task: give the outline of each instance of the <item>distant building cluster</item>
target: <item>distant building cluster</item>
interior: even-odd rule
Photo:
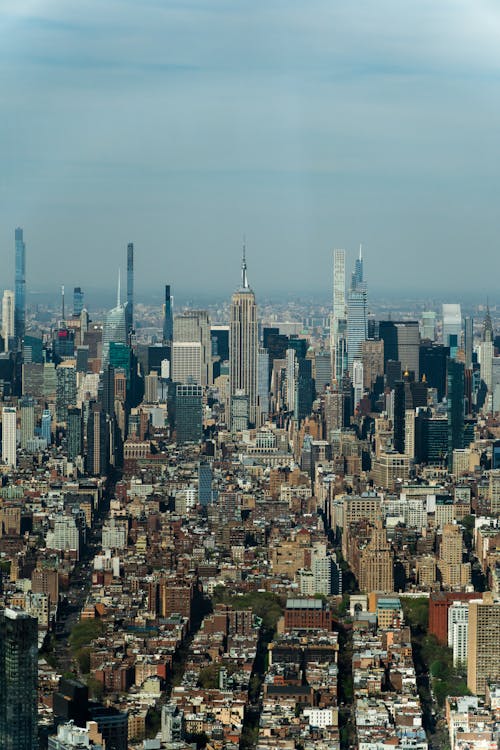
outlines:
[[[141,256],[131,242],[126,249],[126,292],[119,278],[115,306],[110,310],[89,310],[82,286],[76,286],[69,306],[63,289],[57,305],[30,305],[28,252],[22,229],[15,229],[15,289],[3,292],[0,358],[1,473],[0,500],[0,750],[188,750],[194,746],[211,750],[345,750],[434,750],[494,750],[500,738],[500,342],[495,305],[462,311],[459,303],[397,307],[394,302],[371,305],[361,247],[347,286],[345,250],[333,250],[333,301],[259,302],[249,282],[245,247],[239,285],[224,303],[177,308],[170,284],[161,284],[162,308],[135,298],[134,269]]]

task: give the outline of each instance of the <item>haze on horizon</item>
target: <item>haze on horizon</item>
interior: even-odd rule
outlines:
[[[325,1],[145,0],[83,0],[78,4],[55,0],[4,0],[0,13],[1,110],[0,125],[0,240],[3,288],[13,288],[14,227],[23,226],[27,248],[27,287],[112,288],[119,265],[124,273],[126,242],[136,244],[136,290],[159,288],[167,281],[179,289],[230,294],[238,283],[242,235],[246,233],[250,282],[258,294],[277,289],[311,292],[330,288],[332,248],[345,247],[353,260],[362,241],[369,289],[407,289],[423,296],[434,291],[496,291],[500,260],[497,248],[500,159],[500,6],[492,0]]]

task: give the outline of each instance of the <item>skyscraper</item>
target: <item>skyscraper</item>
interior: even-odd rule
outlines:
[[[0,747],[4,750],[37,750],[38,744],[37,711],[38,693],[37,689],[38,671],[37,621],[20,610],[7,608],[0,612]]]
[[[454,304],[442,304],[442,315],[443,319],[442,334],[443,342],[444,346],[452,347],[455,341],[455,347],[460,346],[461,329],[462,325],[462,320],[460,304],[452,303]]]
[[[465,360],[465,365],[466,369],[472,369],[473,344],[473,330],[474,324],[473,319],[470,315],[464,318],[464,338]]]
[[[201,386],[193,384],[189,384],[183,385],[181,384],[176,386],[175,405],[175,417],[176,439],[178,444],[183,444],[189,442],[198,442],[202,440],[203,418],[203,390]]]
[[[127,342],[129,341],[134,325],[134,320],[133,316],[134,312],[134,246],[132,242],[127,245],[127,304],[125,312],[126,316]]]
[[[107,313],[103,331],[102,346],[102,358],[101,369],[103,370],[109,365],[109,348],[111,342],[127,344],[127,332],[126,305],[121,304],[120,291],[120,278],[118,282],[117,301],[117,305]]]
[[[199,345],[200,369],[195,379],[201,386],[212,385],[212,349],[210,320],[208,312],[204,310],[189,310],[184,313],[175,317],[173,327],[174,345],[172,349],[172,373],[176,373],[176,355],[182,356],[182,347],[178,348],[179,344]],[[177,378],[172,374],[173,380]]]
[[[347,366],[346,355],[346,310],[345,287],[345,250],[336,248],[333,252],[333,300],[332,315],[330,323],[330,342],[332,366],[332,378],[340,382]]]
[[[16,228],[15,233],[15,298],[14,321],[14,333],[17,348],[20,349],[25,332],[26,306],[25,291],[25,244],[23,240],[23,232],[22,228]]]
[[[232,295],[230,315],[230,393],[231,397],[235,395],[237,391],[243,391],[249,400],[249,422],[255,425],[257,418],[257,364],[258,342],[257,309],[254,294],[248,283],[245,250],[244,246],[242,261],[242,286]]]
[[[363,274],[363,266],[362,249],[360,244],[359,257],[355,263],[355,268],[351,277],[351,286],[348,294],[347,309],[347,362],[349,373],[352,380],[353,372],[353,365],[354,359],[361,359],[362,355],[362,343],[367,339],[367,290]]]
[[[164,319],[163,322],[163,339],[164,343],[172,343],[173,339],[173,325],[172,302],[170,285],[165,285]]]
[[[67,430],[66,434],[67,440],[67,451],[69,460],[74,460],[77,456],[82,454],[83,437],[82,430],[82,418],[80,409],[76,407],[69,407],[67,411]]]
[[[347,319],[347,365],[352,378],[353,360],[362,358],[362,344],[366,339],[366,290],[361,290],[351,289],[348,294]]]
[[[9,344],[9,340],[14,337],[14,308],[15,304],[14,293],[10,290],[5,290],[3,294],[2,303],[2,336],[4,340],[4,350],[8,352]]]
[[[56,419],[58,423],[67,422],[68,411],[68,407],[76,405],[76,371],[74,367],[63,363],[57,367],[56,372],[57,383],[56,396]]]
[[[35,430],[35,401],[30,397],[25,397],[20,400],[21,422],[21,441],[20,439],[21,448],[25,450],[27,449],[34,436]]]
[[[453,449],[460,449],[464,447],[464,366],[462,362],[449,358],[447,364],[448,368],[447,379],[447,405],[448,427],[448,467],[451,472],[453,461]]]
[[[2,414],[2,463],[15,468],[17,467],[16,452],[17,413],[15,407],[3,407]]]
[[[73,294],[73,316],[77,317],[80,316],[83,309],[84,303],[84,294],[81,287],[74,287]]]
[[[498,636],[500,629],[500,604],[494,601],[491,592],[484,592],[482,602],[472,600],[469,605],[467,659],[468,663],[467,678],[467,686],[474,694],[484,694],[489,681],[497,682],[500,671],[500,642]]]

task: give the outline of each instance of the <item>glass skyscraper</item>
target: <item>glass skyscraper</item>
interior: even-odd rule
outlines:
[[[132,242],[127,245],[127,304],[125,312],[126,316],[127,344],[134,326],[133,316],[134,302],[134,246]]]
[[[109,351],[111,342],[118,343],[127,344],[127,331],[126,306],[121,303],[120,298],[120,292],[118,291],[117,306],[107,313],[103,331],[102,348],[102,362],[101,369],[104,370],[109,364]]]
[[[453,463],[453,449],[462,449],[464,446],[464,366],[462,362],[449,358],[447,363],[448,367],[447,380],[447,405],[448,427],[448,468],[451,470]]]
[[[37,638],[38,634],[37,621],[21,610],[7,608],[0,612],[0,747],[4,750],[37,750],[38,746],[37,712],[38,692],[37,688],[38,674],[38,649]]]
[[[14,334],[16,341],[17,349],[21,347],[25,332],[26,307],[25,290],[25,244],[23,240],[23,232],[22,228],[16,228],[15,233],[15,296],[14,319]]]
[[[164,343],[172,343],[173,339],[173,322],[172,307],[171,292],[170,285],[166,285],[165,288],[164,319],[163,322],[163,339]]]
[[[83,309],[84,303],[84,294],[81,287],[74,287],[73,296],[73,316],[80,316]]]

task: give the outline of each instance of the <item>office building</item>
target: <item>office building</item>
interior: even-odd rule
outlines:
[[[176,382],[176,354],[182,357],[182,352],[177,348],[177,344],[199,345],[200,358],[199,371],[195,378],[195,382],[205,387],[211,385],[213,376],[212,367],[212,348],[210,318],[207,312],[203,310],[189,310],[184,313],[175,317],[173,330],[174,342],[172,354],[172,377]],[[184,379],[178,382],[185,382]]]
[[[87,458],[86,467],[89,474],[94,475],[104,475],[108,469],[109,459],[109,433],[106,415],[100,403],[91,402],[87,422]]]
[[[83,425],[81,411],[76,407],[69,407],[67,411],[67,447],[68,459],[73,460],[78,456],[83,454]]]
[[[472,316],[468,316],[464,318],[464,340],[465,362],[465,369],[472,369],[473,356],[474,340],[474,334],[473,330],[474,322]]]
[[[132,242],[127,245],[127,302],[125,310],[126,320],[126,328],[127,338],[126,343],[129,343],[134,326],[134,246]]]
[[[2,303],[2,337],[4,341],[4,350],[9,351],[9,341],[14,338],[14,313],[15,303],[14,292],[6,289],[3,294]]]
[[[316,351],[314,357],[314,381],[316,394],[320,394],[324,392],[327,386],[331,384],[332,379],[331,360],[330,352],[326,350]]]
[[[462,362],[450,358],[448,359],[447,388],[447,407],[448,429],[448,467],[451,472],[452,469],[453,455],[453,449],[461,449],[465,447],[464,442],[464,366]]]
[[[200,385],[192,384],[178,384],[176,387],[175,398],[175,418],[176,440],[178,444],[193,442],[200,442],[202,438],[203,420],[203,390]]]
[[[431,342],[435,341],[436,335],[436,313],[433,311],[424,311],[422,314],[422,320],[420,328],[420,335],[422,340],[432,341]]]
[[[173,340],[173,322],[172,301],[170,285],[165,285],[165,300],[164,305],[163,328],[163,342],[166,344],[171,344]]]
[[[213,358],[218,358],[222,362],[229,361],[229,326],[223,325],[211,325],[212,354]],[[267,349],[266,344],[263,345]]]
[[[17,441],[17,412],[15,407],[3,407],[2,412],[2,463],[16,469],[17,463],[16,451]]]
[[[186,384],[191,382],[196,384],[201,385],[202,373],[202,346],[200,341],[174,341],[172,349],[172,365],[171,374],[173,382]]]
[[[382,526],[381,522],[377,521],[371,533],[370,540],[360,553],[360,569],[359,587],[360,591],[369,593],[373,592],[391,593],[394,589],[393,555],[390,543],[387,541],[387,532]]]
[[[25,277],[26,269],[26,249],[23,237],[23,232],[22,228],[16,228],[15,233],[15,290],[14,313],[14,334],[17,349],[20,350],[25,333],[26,315],[26,300],[25,293],[26,281]]]
[[[42,438],[46,441],[47,445],[51,445],[51,428],[52,416],[50,410],[44,409],[42,413],[41,422],[41,434]]]
[[[210,463],[206,461],[200,461],[198,465],[198,503],[202,506],[206,506],[210,504],[212,500],[212,471]]]
[[[467,656],[467,685],[470,691],[475,694],[484,694],[489,683],[498,683],[500,675],[500,603],[494,601],[491,592],[484,592],[482,602],[474,601],[469,602]]]
[[[347,361],[349,373],[352,380],[353,372],[353,360],[362,358],[362,343],[367,339],[367,288],[363,276],[363,261],[360,245],[360,253],[358,258],[355,263],[355,268],[351,278],[351,286],[348,293],[347,306]]]
[[[257,426],[262,425],[266,420],[268,416],[270,408],[269,387],[269,355],[266,349],[262,347],[259,347],[258,352],[258,381],[257,385],[258,393],[258,412]]]
[[[103,370],[109,365],[109,351],[111,342],[128,345],[127,335],[126,306],[121,303],[120,294],[120,281],[118,282],[117,303],[116,307],[111,310],[107,313],[102,336],[102,361],[101,366]]]
[[[22,449],[26,450],[31,441],[33,440],[35,432],[35,403],[33,399],[25,396],[20,402],[21,422],[21,427],[20,444]]]
[[[420,339],[418,321],[393,321],[385,320],[379,322],[379,338],[383,341],[384,361],[385,372],[387,372],[387,365],[388,361],[396,361],[400,362],[402,371],[413,372],[416,380],[418,380],[420,375],[419,354]]]
[[[128,750],[128,712],[122,712],[111,706],[92,706],[89,710],[89,716],[91,720],[97,723],[98,729],[102,736],[106,750]]]
[[[384,342],[380,340],[369,339],[362,342],[361,353],[361,358],[363,366],[363,384],[365,389],[372,390],[378,378],[383,376],[384,372]]]
[[[340,382],[344,374],[347,367],[347,345],[346,341],[347,321],[347,314],[345,290],[346,285],[345,280],[345,250],[336,248],[333,252],[333,298],[332,313],[330,323],[330,340],[331,366],[332,378]]]
[[[29,334],[25,334],[22,347],[22,353],[23,363],[44,363],[44,351],[42,338],[38,335]],[[57,356],[57,350],[54,346],[54,351]]]
[[[461,343],[462,318],[460,304],[442,304],[442,318],[443,322],[442,329],[442,340],[444,346],[451,347],[454,342],[455,347],[459,347]]]
[[[446,393],[446,384],[447,362],[449,355],[449,348],[439,344],[434,344],[422,343],[419,348],[419,370],[421,378],[425,378],[428,387],[436,389],[438,401],[442,401]]]
[[[73,316],[76,317],[80,316],[84,308],[84,294],[81,287],[74,287],[73,294]]]
[[[76,405],[76,371],[74,367],[63,363],[57,367],[56,372],[57,383],[56,390],[56,421],[60,423],[67,422],[67,417],[68,407]]]
[[[38,632],[37,621],[22,610],[7,608],[0,612],[0,747],[4,750],[37,750],[38,745],[37,707],[38,703]]]
[[[242,390],[236,392],[231,398],[230,410],[231,418],[231,433],[237,433],[248,429],[249,423],[249,399],[246,393]]]
[[[255,425],[257,421],[257,367],[258,341],[257,310],[254,294],[248,283],[245,250],[243,250],[242,269],[242,285],[232,296],[230,312],[230,393],[231,397],[241,391],[248,396],[249,404],[249,420],[251,424]]]

